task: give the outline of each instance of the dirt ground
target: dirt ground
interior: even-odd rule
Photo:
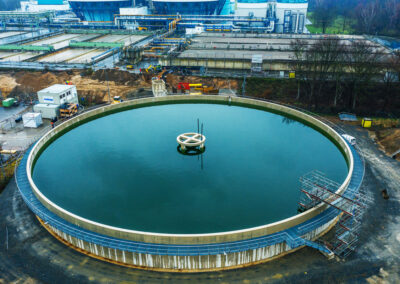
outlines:
[[[0,90],[3,96],[8,96],[11,91],[17,86],[19,85],[14,78],[8,75],[0,75]]]
[[[143,92],[151,93],[151,78],[155,75],[149,74],[135,74],[118,70],[100,70],[93,72],[88,71],[84,72],[77,71],[59,72],[44,72],[34,71],[4,72],[0,73],[0,90],[4,97],[15,97],[21,101],[32,103],[37,100],[36,92],[53,84],[65,84],[67,80],[72,84],[77,86],[79,97],[84,99],[88,104],[97,104],[108,101],[108,89],[109,87],[111,97],[116,96],[120,96],[124,99],[143,95]],[[175,91],[179,82],[196,83],[201,83],[206,86],[216,89],[231,89],[236,91],[238,88],[238,81],[221,78],[202,78],[194,76],[181,76],[169,74],[165,80],[168,88],[171,92]]]
[[[370,134],[372,138],[374,138],[379,146],[385,153],[389,155],[395,152],[400,149],[400,129],[398,128],[387,128],[389,129],[384,129],[376,131],[371,134]],[[397,155],[396,159],[400,161],[400,155]]]
[[[379,149],[384,152],[389,156],[400,149],[400,121],[397,119],[373,119],[374,126],[367,131],[370,137],[376,144]],[[323,115],[324,118],[336,124],[342,124],[354,127],[359,127],[361,124],[361,120],[354,122],[348,122],[350,121],[343,122],[335,115]],[[400,155],[397,155],[396,159],[400,162]]]
[[[69,72],[28,72],[24,71],[16,72],[12,72],[0,74],[0,88],[4,97],[9,96],[15,97],[22,101],[31,102],[37,100],[36,92],[53,84],[65,84],[67,80],[72,84],[77,86],[77,90],[80,97],[91,103],[100,103],[103,101],[108,101],[108,87],[109,87],[111,97],[118,96],[125,98],[131,93],[139,89],[147,88],[151,88],[150,82],[146,82],[141,76],[125,72],[110,70],[108,71],[100,70],[91,74],[86,74],[82,72],[75,71]],[[107,77],[109,82],[107,87]]]

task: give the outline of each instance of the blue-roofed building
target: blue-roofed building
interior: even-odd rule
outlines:
[[[146,4],[148,2],[145,0],[69,0],[69,3],[73,11],[81,20],[88,21],[101,21],[99,22],[108,21],[113,21],[115,14],[119,14],[119,9],[124,8],[138,6]]]
[[[219,15],[224,7],[226,0],[152,0],[153,5],[154,7],[155,13],[165,15],[174,15],[178,14],[183,15]]]
[[[64,4],[64,0],[38,0],[38,5],[62,5]]]
[[[29,0],[25,1],[20,1],[21,11],[30,12],[52,11],[59,11],[59,13],[66,12],[71,8],[66,0]]]

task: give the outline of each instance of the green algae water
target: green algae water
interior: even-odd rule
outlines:
[[[340,183],[344,181],[348,171],[345,159],[338,148],[326,137],[314,129],[294,120],[269,112],[243,107],[212,104],[168,104],[129,110],[109,115],[86,123],[66,133],[48,146],[38,159],[34,167],[33,178],[40,191],[55,204],[77,215],[93,221],[120,228],[150,232],[178,234],[212,233],[243,229],[267,224],[296,215],[300,193],[299,177],[313,170],[322,171],[330,178]],[[176,137],[181,133],[197,131],[197,118],[204,124],[204,134],[206,138],[206,149],[202,156],[185,156],[178,152]]]

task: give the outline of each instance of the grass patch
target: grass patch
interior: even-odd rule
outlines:
[[[326,34],[354,34],[356,29],[352,28],[355,24],[355,20],[350,18],[345,19],[343,16],[337,16],[333,21],[331,25],[326,28]],[[318,34],[322,33],[322,27],[315,23],[315,21],[313,17],[313,12],[309,12],[307,15],[308,19],[314,24],[308,25],[306,25],[307,29],[312,33],[318,33]],[[343,30],[344,22],[346,21],[344,29]]]

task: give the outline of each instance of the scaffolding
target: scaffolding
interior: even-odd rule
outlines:
[[[340,192],[340,184],[327,178],[324,174],[318,171],[313,171],[300,178],[301,188],[301,195],[299,203],[299,211],[303,212],[312,208],[320,204],[325,204],[334,209],[340,217],[336,225],[335,236],[332,242],[325,244],[329,249],[339,257],[345,258],[356,249],[358,241],[358,234],[365,209],[370,200],[361,192],[357,189],[347,188],[344,192]]]

